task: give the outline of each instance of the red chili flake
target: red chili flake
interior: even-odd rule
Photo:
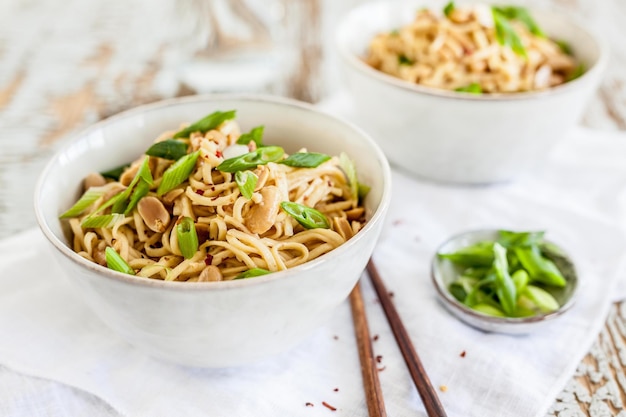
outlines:
[[[219,197],[220,196],[215,196],[210,199],[213,201],[214,201],[218,199]]]
[[[204,195],[204,190],[200,189],[198,189],[195,191],[198,195],[202,195],[200,196]]]
[[[390,292],[388,293],[389,297],[394,297],[395,293],[394,295],[394,292]]]
[[[373,336],[373,341],[377,341],[379,339],[379,335],[377,334]]]
[[[466,356],[466,352],[465,350],[460,353],[460,357],[464,357]]]
[[[333,338],[334,340],[338,340],[340,338],[336,335],[334,335]]]
[[[405,221],[402,219],[397,219],[392,222],[393,227],[394,226],[397,226],[403,224]]]
[[[338,388],[334,388],[333,390],[334,392],[338,392],[340,390]]]
[[[381,372],[385,370],[386,368],[386,366],[384,366],[380,368],[377,368],[378,372]]]
[[[215,191],[215,187],[213,185],[211,188],[211,191]]]
[[[334,407],[325,402],[322,402],[322,406],[323,404],[324,406],[332,411],[334,411],[338,410]]]
[[[327,182],[327,183],[329,187],[332,187],[333,184],[332,183],[329,179]]]
[[[207,266],[212,264],[213,256],[211,254],[207,254],[207,255],[204,261]]]
[[[223,155],[221,151],[217,150],[215,154],[216,156],[217,157],[221,157],[219,158],[223,157]]]
[[[375,357],[377,363],[381,363],[382,361],[383,356],[381,355],[377,355],[376,358]]]
[[[314,404],[310,402],[306,402],[305,405],[305,406],[310,407],[314,407]]]
[[[204,155],[205,160],[206,159],[209,159],[209,156],[208,155]]]

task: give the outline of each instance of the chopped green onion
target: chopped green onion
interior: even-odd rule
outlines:
[[[496,242],[493,247],[494,257],[493,267],[496,274],[496,282],[495,280],[496,293],[504,312],[510,316],[514,314],[516,305],[517,295],[515,284],[508,272],[507,249]]]
[[[138,203],[143,197],[147,195],[150,189],[150,185],[142,179],[134,188],[131,198],[129,202],[124,211],[124,214],[127,215],[131,213]]]
[[[291,155],[287,158],[279,162],[279,163],[293,167],[314,168],[331,159],[331,157],[327,155],[319,153],[310,152],[299,152]]]
[[[532,33],[537,36],[541,37],[545,37],[544,33],[539,27],[526,8],[515,6],[505,6],[503,7],[495,7],[495,9],[509,20],[517,20],[523,23],[528,29]]]
[[[193,219],[185,216],[176,227],[179,248],[185,259],[190,259],[195,255],[198,249],[198,238]]]
[[[443,12],[446,17],[450,17],[450,15],[455,8],[454,2],[453,1],[449,1],[451,2],[447,3],[443,10]]]
[[[585,72],[585,68],[584,64],[580,63],[568,76],[566,80],[568,82],[576,79],[583,75]]]
[[[358,183],[355,165],[346,153],[342,152],[339,157],[340,166],[347,178],[350,186],[351,194],[353,198],[358,198]]]
[[[551,312],[559,309],[559,304],[554,297],[550,293],[543,289],[533,285],[527,285],[523,294],[525,296],[529,298],[535,305],[538,310],[545,313]]]
[[[359,183],[358,184],[357,190],[358,200],[360,204],[365,198],[371,189],[371,187],[365,184]]]
[[[201,151],[197,151],[186,155],[179,159],[166,170],[163,174],[162,180],[157,190],[157,195],[161,196],[186,181],[195,168],[196,167],[196,163]]]
[[[235,174],[235,180],[241,193],[245,198],[249,199],[251,198],[257,183],[258,178],[253,172],[249,171],[237,171]]]
[[[570,56],[574,55],[573,54],[573,51],[571,45],[567,42],[563,40],[558,40],[554,42],[559,46],[559,47],[562,52]]]
[[[176,133],[173,137],[175,139],[189,137],[194,132],[198,132],[205,133],[216,128],[224,122],[235,118],[236,112],[235,110],[225,112],[217,111],[196,122]]]
[[[270,162],[277,162],[283,157],[284,153],[283,148],[276,146],[266,146],[249,153],[236,157],[224,160],[216,169],[220,171],[232,173],[255,168],[260,165],[264,165]]]
[[[326,216],[317,210],[294,202],[286,201],[281,203],[281,208],[299,222],[298,223],[307,229],[321,228],[330,229],[330,224]]]
[[[107,247],[105,250],[105,257],[108,268],[113,270],[131,275],[135,275],[135,272],[123,258],[111,247]]]
[[[508,46],[516,53],[526,58],[526,52],[521,40],[509,22],[505,15],[500,12],[497,8],[492,8],[492,12],[496,33],[496,38],[501,45]]]
[[[116,168],[106,171],[100,173],[103,177],[111,179],[118,181],[120,177],[126,169],[130,166],[129,164],[125,164]]]
[[[481,86],[477,83],[472,83],[466,86],[460,87],[454,90],[454,91],[458,92],[462,92],[480,95],[481,94],[483,93]]]
[[[263,142],[262,142],[264,130],[264,126],[260,126],[253,128],[250,132],[242,134],[238,139],[236,143],[243,145],[248,145],[252,140],[256,144],[257,148],[263,147]]]
[[[75,217],[79,215],[106,192],[100,187],[90,187],[72,207],[62,214],[61,214],[60,218],[68,218]]]
[[[253,268],[240,274],[233,278],[235,280],[261,276],[264,275],[270,274],[271,272],[267,270],[260,268]]]
[[[183,156],[187,154],[188,145],[181,141],[173,139],[167,139],[167,140],[155,143],[144,153],[150,156],[157,157],[170,160],[177,160]]]
[[[412,65],[414,62],[407,57],[403,54],[400,54],[398,57],[398,64],[401,65]]]
[[[543,241],[545,231],[519,232],[510,231],[506,230],[498,230],[499,236],[498,243],[507,248],[515,246],[524,247],[535,245]]]
[[[122,214],[116,213],[114,214],[89,216],[82,221],[81,227],[86,228],[111,228],[119,221],[123,220],[126,217]]]

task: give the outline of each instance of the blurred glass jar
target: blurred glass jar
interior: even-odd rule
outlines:
[[[178,0],[177,7],[184,36],[182,42],[188,58],[180,68],[179,77],[183,83],[198,93],[215,92],[255,92],[278,94],[313,102],[321,97],[322,83],[320,72],[323,56],[321,30],[321,0]]]

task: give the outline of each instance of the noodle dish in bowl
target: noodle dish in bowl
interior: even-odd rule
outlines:
[[[488,4],[480,2],[444,2],[433,0],[368,2],[355,8],[340,23],[336,36],[337,47],[348,90],[353,99],[356,121],[378,141],[391,162],[415,175],[439,182],[469,184],[487,184],[512,180],[540,165],[551,149],[576,125],[591,96],[599,84],[608,61],[608,48],[604,39],[581,22],[558,13],[506,4]]]
[[[346,298],[364,268],[378,238],[390,198],[390,170],[381,150],[366,134],[354,126],[295,101],[257,96],[215,96],[170,100],[134,109],[92,126],[56,155],[42,174],[35,196],[37,219],[73,286],[99,317],[126,340],[151,355],[180,364],[209,367],[239,365],[283,351],[295,345],[331,316],[334,308]]]

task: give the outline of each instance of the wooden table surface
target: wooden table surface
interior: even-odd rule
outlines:
[[[187,44],[174,8],[185,1],[150,2],[139,0],[125,1],[39,0],[3,0],[0,4],[0,238],[35,224],[31,208],[34,182],[46,159],[75,132],[93,122],[134,106],[164,98],[196,93],[193,87],[181,81],[181,64],[190,59],[196,49]],[[556,399],[548,415],[563,417],[586,416],[626,416],[626,303],[616,303],[611,309],[601,334],[561,394]],[[605,79],[582,120],[584,125],[597,129],[626,131],[626,28],[626,2],[617,0],[598,2],[590,0],[550,0],[551,5],[568,14],[587,19],[612,43],[612,58]],[[280,91],[294,97],[316,100],[336,89],[339,83],[334,79],[333,58],[328,52],[330,38],[328,34],[340,13],[359,0],[351,0],[340,7],[331,1],[303,0],[309,32],[298,39],[304,47],[298,54],[306,63],[297,68]],[[538,0],[522,2],[530,5],[547,3]]]

